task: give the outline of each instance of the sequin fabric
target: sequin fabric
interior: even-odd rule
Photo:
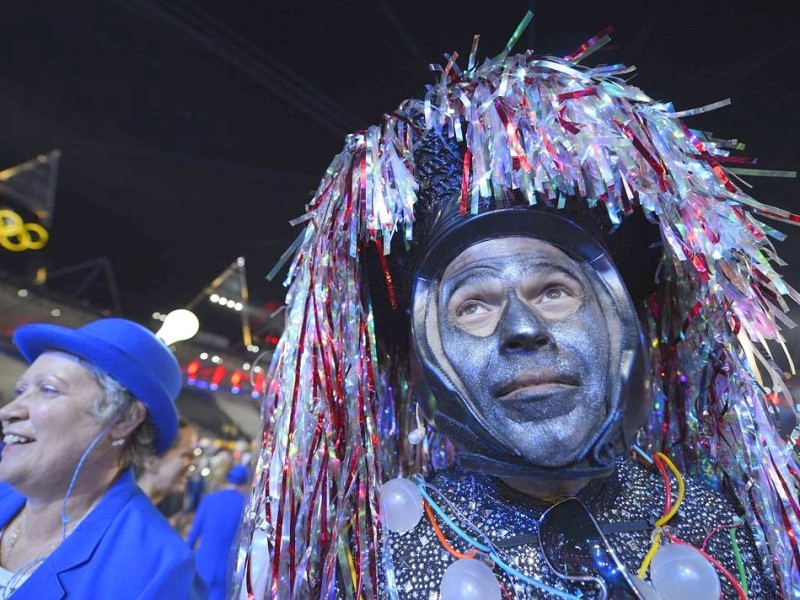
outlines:
[[[434,475],[430,481],[452,504],[488,537],[499,544],[506,544],[519,536],[522,544],[500,549],[500,556],[521,573],[563,591],[585,598],[598,598],[597,589],[560,580],[546,565],[538,543],[537,532],[540,518],[547,505],[527,497],[494,478],[452,467]],[[663,479],[657,471],[624,458],[619,460],[614,474],[605,481],[591,484],[578,495],[594,515],[617,556],[632,574],[636,573],[649,547],[653,523],[662,515],[665,495]],[[394,584],[387,587],[385,596],[405,599],[438,600],[440,583],[445,570],[455,559],[444,549],[429,521],[424,517],[414,530],[403,534],[389,534],[390,561],[385,562],[386,572]],[[699,548],[708,534],[717,526],[730,524],[738,516],[734,506],[723,496],[687,478],[685,498],[678,513],[669,524],[676,536]],[[746,525],[737,529],[737,540],[747,574],[748,598],[775,598],[774,585],[764,578],[753,538]],[[737,570],[728,529],[724,529],[711,536],[705,550],[736,576]],[[496,567],[494,571],[511,597],[520,599],[553,598],[552,594],[515,580]],[[443,533],[453,548],[465,553],[468,549],[466,543],[440,522]],[[724,598],[737,598],[734,588],[721,576]],[[442,504],[455,521],[456,516]],[[677,489],[677,482],[672,479],[673,490]]]

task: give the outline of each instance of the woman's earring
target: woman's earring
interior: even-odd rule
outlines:
[[[111,445],[114,446],[121,446],[125,444],[125,439],[123,438],[119,438],[121,439],[116,439],[112,440]]]

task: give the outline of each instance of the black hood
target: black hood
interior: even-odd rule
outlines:
[[[648,357],[636,310],[620,275],[604,246],[573,221],[557,214],[532,207],[501,208],[473,215],[461,215],[459,198],[443,203],[428,233],[425,251],[419,254],[414,276],[412,326],[414,348],[432,393],[428,397],[425,408],[427,418],[459,448],[457,459],[462,466],[473,470],[499,475],[529,477],[588,478],[602,476],[611,472],[615,458],[628,451],[638,430],[646,423],[651,404]],[[434,340],[428,334],[436,317],[438,284],[444,270],[451,261],[467,248],[483,240],[511,236],[533,237],[553,244],[581,264],[600,298],[604,316],[610,328],[618,332],[612,348],[606,399],[606,419],[581,450],[576,461],[564,467],[547,468],[528,463],[487,424],[471,400],[465,396],[463,388]]]

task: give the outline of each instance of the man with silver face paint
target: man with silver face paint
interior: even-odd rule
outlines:
[[[589,239],[574,223],[553,214],[509,209],[454,222],[454,231],[442,232],[430,247],[417,273],[414,306],[414,339],[437,398],[438,416],[433,418],[456,439],[466,438],[464,449],[471,464],[492,464],[493,457],[505,456],[524,474],[532,463],[544,468],[559,467],[585,460],[589,448],[602,437],[601,446],[614,441],[598,434],[612,427],[624,385],[630,373],[621,373],[623,351],[629,372],[634,351],[644,361],[635,312],[618,275],[601,247]],[[536,230],[556,232],[578,241],[580,263],[544,237],[532,237]],[[640,403],[639,417],[646,416],[647,401]],[[481,228],[485,237],[470,238]],[[638,379],[639,394],[648,393]],[[614,401],[607,400],[613,382]],[[459,434],[466,427],[475,435]]]
[[[637,432],[647,421],[652,403],[647,351],[636,307],[604,241],[621,254],[638,245],[643,253],[653,233],[643,220],[608,237],[592,210],[559,211],[512,202],[497,210],[487,205],[475,215],[459,214],[457,164],[441,158],[455,154],[437,139],[424,142],[417,160],[423,182],[421,196],[428,196],[430,223],[419,224],[427,233],[417,248],[413,280],[412,342],[430,391],[425,409],[426,418],[456,446],[455,463],[423,484],[431,489],[429,500],[468,533],[447,537],[455,554],[442,551],[433,522],[423,519],[412,531],[389,533],[389,589],[402,598],[427,598],[436,592],[457,599],[474,574],[460,574],[460,585],[448,573],[455,556],[469,556],[475,540],[488,545],[477,553],[491,564],[501,590],[521,598],[575,597],[658,598],[636,575],[642,556],[648,549],[654,525],[664,506],[663,481],[630,456]],[[731,501],[688,479],[680,517],[670,523],[678,538],[700,544],[712,528],[739,519]],[[752,535],[743,532],[739,539],[752,597],[769,597],[775,592],[762,580]],[[707,564],[695,576],[716,596],[735,597],[736,591]],[[731,572],[738,567],[728,541],[710,538],[705,549]],[[651,257],[631,260],[635,268],[627,276],[647,281],[655,267]],[[636,291],[640,301],[647,284]],[[501,561],[513,569],[497,569]]]
[[[434,399],[426,411],[430,419],[459,446],[459,463],[470,469],[492,472],[511,478],[559,479],[564,470],[579,481],[610,474],[615,458],[628,450],[638,429],[646,422],[651,404],[647,354],[637,312],[624,281],[600,238],[610,241],[608,226],[597,210],[549,209],[512,198],[499,208],[485,200],[473,215],[461,215],[458,145],[433,136],[418,143],[417,156],[423,209],[417,225],[423,232],[414,253],[412,339]],[[644,249],[655,234],[650,224],[641,219],[616,231],[614,240],[623,252],[639,244],[640,259],[631,261],[630,277],[647,281],[642,269],[654,271],[657,257]],[[643,296],[653,285],[638,285],[637,296]]]

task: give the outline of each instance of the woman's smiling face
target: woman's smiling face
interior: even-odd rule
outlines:
[[[93,373],[72,356],[56,352],[44,352],[32,363],[17,382],[14,399],[0,409],[5,444],[0,462],[0,478],[28,497],[63,496],[81,455],[104,427],[92,413],[92,406],[104,394]]]

